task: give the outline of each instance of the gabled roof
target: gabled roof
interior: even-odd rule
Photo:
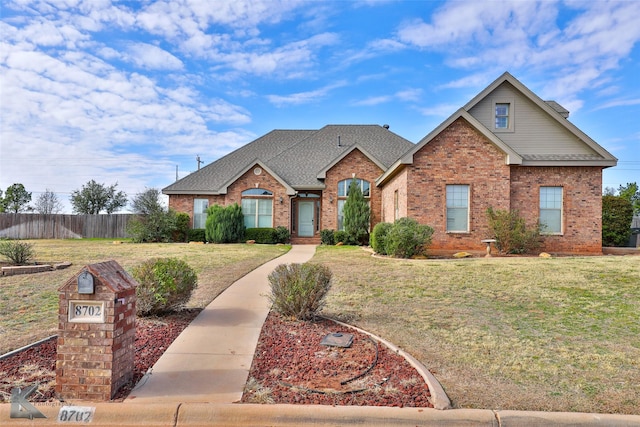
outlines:
[[[508,72],[505,72],[466,104],[463,109],[469,111],[480,102],[488,96],[502,84],[507,82],[529,100],[542,110],[547,113],[549,118],[557,123],[571,133],[583,143],[596,153],[595,155],[578,157],[573,158],[569,155],[562,159],[554,155],[546,156],[543,152],[537,155],[538,158],[528,158],[524,156],[525,160],[531,160],[528,164],[537,165],[553,165],[553,162],[565,160],[570,161],[582,161],[586,165],[602,166],[607,167],[616,165],[617,159],[601,146],[567,119],[569,112],[554,101],[544,101],[538,96]]]
[[[414,145],[411,142],[379,125],[328,125],[318,130],[275,130],[261,137],[163,189],[163,194],[195,194],[210,195],[225,194],[227,187],[256,163],[285,186],[289,192],[324,188],[323,178],[328,170],[350,153],[357,149],[370,159],[384,171],[401,155]]]
[[[414,155],[443,131],[454,122],[460,118],[465,120],[505,154],[505,164],[522,164],[522,157],[464,109],[462,107],[433,130],[406,153],[379,178],[375,183],[380,186],[397,173],[403,165],[412,164]]]

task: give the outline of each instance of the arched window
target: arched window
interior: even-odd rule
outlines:
[[[370,184],[368,181],[356,178],[343,180],[338,182],[338,198],[337,202],[338,216],[337,221],[338,219],[337,230],[344,230],[344,217],[343,213],[344,205],[347,199],[350,185],[351,185],[351,182],[355,180],[357,185],[359,186],[365,198],[368,199],[370,198]]]
[[[241,206],[244,218],[244,224],[246,228],[271,227],[273,226],[273,193],[268,190],[260,188],[252,188],[242,192]]]

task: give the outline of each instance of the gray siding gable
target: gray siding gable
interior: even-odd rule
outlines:
[[[617,159],[580,130],[567,119],[568,112],[557,103],[552,101],[543,101],[508,73],[505,73],[464,107],[467,111],[488,129],[508,145],[523,158],[523,165],[546,165],[569,166],[587,165],[608,167],[615,166]],[[508,130],[495,129],[495,103],[510,103],[512,125]]]

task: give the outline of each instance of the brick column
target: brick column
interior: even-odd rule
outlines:
[[[119,389],[133,377],[134,359],[136,289],[137,283],[114,260],[96,264],[88,265],[59,289],[59,327],[56,372],[56,392],[61,398],[97,401],[106,401],[111,399]],[[93,282],[93,293],[79,287],[80,275],[84,279],[91,275]]]

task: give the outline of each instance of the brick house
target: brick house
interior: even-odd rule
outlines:
[[[245,226],[285,226],[291,230],[293,243],[318,242],[321,229],[342,229],[342,209],[350,181],[355,177],[369,201],[372,211],[372,227],[380,221],[391,222],[400,217],[412,217],[435,228],[432,249],[483,249],[482,239],[490,238],[486,209],[517,209],[529,224],[546,223],[544,250],[556,252],[601,253],[601,213],[602,169],[616,165],[617,159],[571,123],[566,110],[553,101],[543,101],[507,72],[496,80],[417,143],[413,144],[384,127],[373,125],[330,125],[318,130],[275,130],[165,188],[171,209],[191,214],[193,228],[204,227],[206,206],[239,203],[245,215]]]

